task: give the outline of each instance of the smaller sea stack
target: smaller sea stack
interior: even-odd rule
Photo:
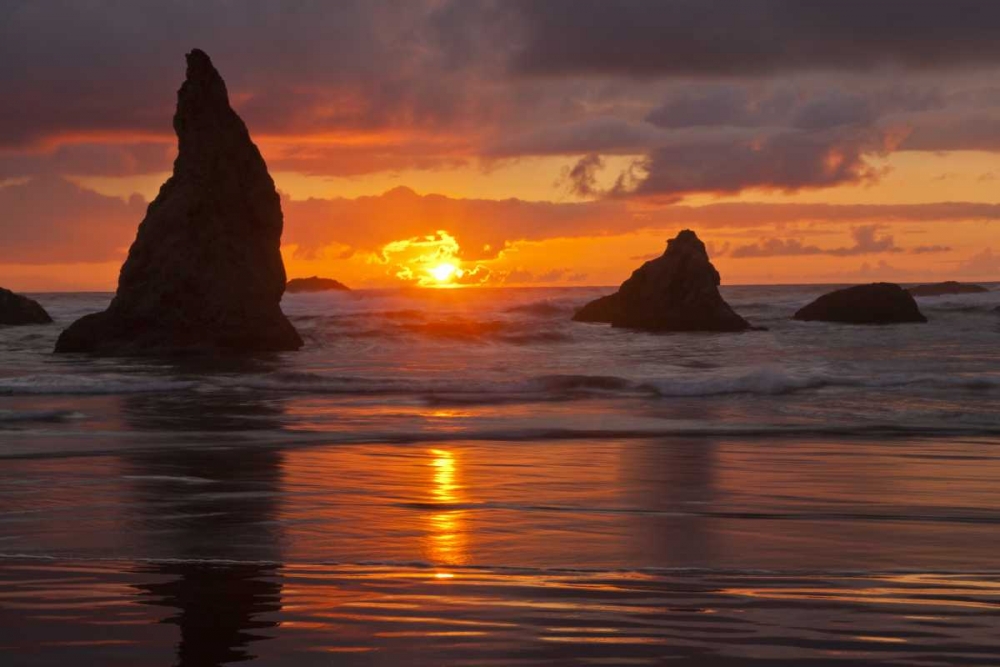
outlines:
[[[978,293],[989,292],[987,288],[974,284],[962,283],[955,281],[946,281],[937,283],[919,285],[906,289],[910,294],[916,297],[926,297],[959,294]]]
[[[587,304],[574,315],[574,321],[609,323],[615,327],[661,332],[678,331],[708,331],[731,332],[748,330],[752,326],[728,305],[719,293],[720,275],[709,260],[705,245],[692,230],[684,230],[668,242],[666,250],[663,255],[642,265],[624,282],[616,293],[602,297]]]
[[[307,278],[299,278],[290,280],[287,284],[285,289],[286,293],[302,293],[332,291],[350,291],[347,286],[334,279],[324,278],[315,276]]]
[[[51,323],[52,319],[39,303],[27,297],[17,294],[6,289],[0,287],[0,325],[9,325],[7,326],[46,324]]]
[[[890,283],[874,283],[836,290],[820,297],[795,313],[793,319],[804,321],[818,321],[861,324],[923,323],[927,321],[926,317],[921,313],[912,295],[898,285]]]

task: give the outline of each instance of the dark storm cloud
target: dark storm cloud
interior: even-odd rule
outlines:
[[[875,129],[853,130],[845,131],[802,132],[784,131],[736,141],[706,141],[655,148],[641,165],[646,174],[635,187],[617,194],[660,195],[681,195],[699,192],[735,193],[748,188],[759,188],[789,190],[825,187],[874,179],[878,174],[870,168],[864,158],[868,155],[887,152],[889,136]]]
[[[957,150],[977,150],[1000,151],[1000,113],[963,113],[959,112],[928,118],[919,123],[899,146],[900,150],[946,151]]]
[[[516,72],[535,75],[718,76],[762,75],[811,69],[865,71],[884,64],[925,70],[1000,62],[1000,3],[981,0],[838,0],[834,2],[805,2],[801,0],[599,0],[519,0],[514,3],[525,30],[525,39],[513,61]]]
[[[457,29],[463,12],[433,1],[377,0],[343,0],[333,3],[299,1],[291,2],[43,2],[7,2],[0,23],[0,36],[4,57],[0,59],[0,146],[21,146],[53,135],[111,130],[170,134],[169,120],[176,90],[183,74],[183,54],[195,47],[206,48],[222,72],[247,121],[256,132],[314,132],[319,130],[381,128],[396,122],[430,126],[454,123],[468,115],[466,91],[458,82],[471,62],[483,67],[487,57],[473,57],[473,46],[445,34]],[[474,27],[485,10],[466,17],[464,28]],[[471,60],[463,60],[451,51],[463,51]]]
[[[603,116],[574,122],[565,120],[530,128],[521,134],[498,136],[483,148],[483,154],[489,157],[513,157],[525,155],[573,155],[583,153],[595,153],[610,154],[634,152],[641,152],[663,141],[665,136],[663,131],[649,123],[613,117]]]
[[[536,127],[518,135],[500,137],[484,151],[488,155],[589,155],[575,166],[571,181],[577,194],[594,195],[594,173],[602,167],[601,158],[608,155],[643,155],[635,164],[636,173],[625,178],[632,186],[613,189],[613,195],[683,195],[696,192],[736,192],[748,188],[797,189],[826,187],[876,178],[880,175],[869,167],[868,158],[889,153],[924,115],[947,119],[945,95],[930,85],[887,85],[874,82],[832,85],[821,80],[811,82],[750,84],[746,83],[682,84],[670,86],[660,102],[641,118],[603,116]]]
[[[666,128],[716,127],[723,126],[752,128],[756,127],[781,126],[810,131],[824,130],[847,125],[871,125],[888,114],[920,112],[942,108],[945,104],[943,97],[936,89],[881,84],[874,86],[855,83],[850,90],[845,87],[835,87],[826,82],[809,86],[785,84],[769,86],[739,84],[681,85],[670,90],[664,102],[647,114],[646,120],[656,126]]]
[[[634,192],[638,194],[682,194],[702,191],[735,192],[754,187],[789,190],[824,187],[876,178],[879,174],[870,168],[865,158],[890,152],[899,138],[912,131],[910,124],[914,115],[943,108],[943,96],[935,89],[895,86],[875,87],[855,85],[854,90],[828,86],[716,84],[680,86],[670,91],[665,101],[647,114],[646,121],[664,130],[658,145],[652,144],[643,165],[648,175]]]
[[[595,173],[613,155],[637,158],[608,195],[676,198],[695,192],[737,192],[746,188],[802,189],[877,179],[867,159],[898,148],[918,150],[1000,149],[1000,91],[977,66],[1000,67],[999,3],[958,1],[827,2],[686,0],[651,2],[414,0],[101,2],[36,1],[0,4],[0,178],[37,174],[130,175],[168,171],[175,142],[170,126],[176,90],[183,75],[183,54],[195,46],[207,49],[227,81],[234,106],[244,118],[273,170],[342,177],[397,170],[444,168],[533,156],[586,157],[567,182],[578,195],[598,196]],[[885,63],[897,66],[890,74],[870,68]]]

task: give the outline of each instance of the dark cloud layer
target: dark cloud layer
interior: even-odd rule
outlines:
[[[823,187],[874,179],[877,175],[866,162],[864,157],[887,152],[889,136],[879,130],[847,131],[800,132],[792,131],[780,132],[751,139],[691,143],[653,149],[643,164],[646,175],[628,194],[653,195],[677,195],[700,192],[734,193],[749,188],[768,188],[788,190]]]
[[[518,72],[540,75],[596,74],[634,76],[741,76],[819,69],[864,71],[882,65],[923,69],[989,64],[1000,62],[1000,42],[995,38],[1000,26],[1000,3],[978,0],[838,0],[834,2],[804,2],[800,0],[620,0],[611,3],[603,0],[520,0],[515,3],[527,36],[513,63]]]
[[[170,121],[185,52],[196,46],[208,50],[227,81],[234,105],[243,116],[273,170],[344,176],[413,169],[426,170],[537,156],[563,156],[575,163],[562,185],[578,196],[676,199],[694,193],[733,193],[752,188],[798,190],[878,180],[872,159],[895,150],[1000,149],[1000,89],[993,83],[1000,64],[1000,3],[975,0],[903,0],[815,2],[792,0],[354,0],[118,2],[37,1],[0,4],[0,179],[34,175],[136,175],[168,171],[174,150]],[[627,173],[596,177],[611,155],[635,159]]]
[[[920,112],[944,108],[946,101],[938,90],[911,86],[889,85],[867,86],[856,83],[853,89],[823,85],[807,87],[801,85],[777,84],[772,86],[725,84],[718,83],[680,86],[668,92],[666,100],[647,114],[646,120],[656,126],[668,128],[711,127],[725,126],[755,128],[766,127],[783,127],[806,131],[820,131],[846,126],[871,126],[889,113]]]
[[[7,2],[0,23],[0,43],[4,44],[4,58],[0,59],[0,84],[5,92],[0,107],[0,146],[21,146],[55,135],[111,131],[148,132],[168,135],[174,95],[183,74],[183,54],[196,46],[207,50],[221,69],[249,125],[259,133],[308,133],[335,129],[370,130],[396,125],[441,128],[472,118],[478,101],[466,96],[466,68],[473,63],[480,69],[489,68],[486,56],[462,63],[451,51],[472,48],[459,43],[459,32],[476,27],[482,12],[467,15],[462,25],[453,24],[462,12],[430,0],[341,0],[335,3],[304,1],[277,3],[249,0],[245,2],[48,2]]]

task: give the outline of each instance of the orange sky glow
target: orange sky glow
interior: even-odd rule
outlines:
[[[522,3],[467,5],[454,24],[439,25],[450,3],[416,2],[394,17],[360,10],[357,26],[333,11],[307,18],[275,8],[213,33],[165,36],[170,47],[121,59],[120,81],[97,66],[132,43],[68,44],[42,61],[31,58],[38,44],[73,22],[43,23],[26,8],[11,16],[10,30],[29,21],[38,39],[14,43],[11,68],[0,70],[11,112],[0,108],[0,233],[0,285],[21,291],[110,290],[148,203],[168,176],[176,149],[170,119],[188,40],[204,39],[281,192],[285,222],[282,250],[289,278],[322,275],[356,287],[617,285],[684,227],[694,229],[705,242],[725,284],[959,280],[1000,281],[1000,95],[992,82],[1000,61],[989,48],[957,52],[930,40],[919,54],[902,43],[853,43],[852,52],[819,52],[806,44],[801,63],[766,58],[768,46],[736,40],[731,54],[712,51],[709,63],[651,50],[649,63],[627,56],[645,38],[626,22],[595,45],[585,43],[594,25],[557,22],[566,52],[549,52],[547,41],[532,41],[555,21],[544,8]],[[263,54],[249,54],[233,45],[248,35],[262,36]],[[448,41],[475,28],[484,44]],[[928,48],[942,54],[932,69],[923,62]],[[343,46],[325,38],[324,29],[342,36]],[[129,11],[121,23],[149,19]],[[744,72],[747,57],[762,61]],[[508,30],[529,30],[513,41]]]

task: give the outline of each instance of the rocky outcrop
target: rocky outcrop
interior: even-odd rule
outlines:
[[[925,297],[946,295],[989,292],[988,289],[979,285],[965,283],[961,283],[956,281],[946,281],[942,282],[915,286],[907,289],[910,294],[916,297]]]
[[[709,260],[705,247],[693,231],[684,230],[668,242],[667,248],[662,256],[645,263],[626,280],[615,294],[602,297],[587,304],[576,313],[573,320],[585,322],[607,322],[613,326],[651,331],[741,331],[751,328],[750,324],[735,312],[724,300],[719,292],[720,276]]]
[[[795,313],[794,319],[805,321],[821,321],[860,324],[882,324],[924,322],[928,321],[919,309],[912,295],[898,285],[890,283],[875,283],[841,289],[825,294]]]
[[[288,282],[285,291],[289,293],[317,292],[338,290],[343,291],[349,291],[348,287],[337,280],[312,276],[314,277],[293,279]]]
[[[39,303],[27,297],[12,292],[0,287],[0,325],[22,325],[45,324],[51,323],[52,319]]]
[[[279,247],[283,221],[279,197],[264,161],[239,116],[231,109],[225,84],[205,53],[197,49],[187,55],[187,78],[180,89],[173,124],[179,140],[179,149],[172,174],[148,209],[120,273],[117,293],[106,311],[84,317],[67,328],[58,339],[56,351],[120,355],[165,354],[220,351],[245,352],[293,350],[303,345],[300,337],[279,308],[286,278]]]

